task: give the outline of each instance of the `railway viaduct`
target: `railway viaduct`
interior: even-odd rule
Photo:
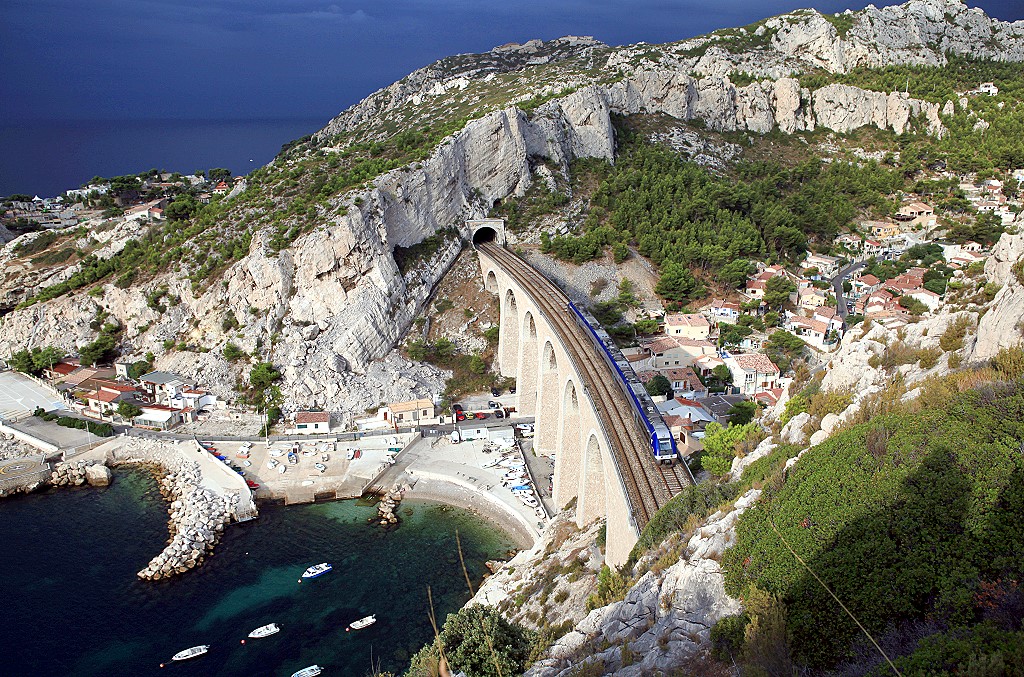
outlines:
[[[576,522],[581,527],[604,517],[607,527],[606,562],[615,566],[625,562],[641,531],[656,511],[689,481],[678,468],[661,468],[651,458],[645,432],[637,422],[612,373],[588,337],[571,318],[565,295],[519,257],[504,248],[503,223],[499,220],[482,220],[467,223],[477,249],[485,288],[500,299],[500,325],[497,365],[501,375],[517,378],[517,411],[536,418],[535,445],[539,454],[556,455],[553,498],[559,509],[576,499]]]

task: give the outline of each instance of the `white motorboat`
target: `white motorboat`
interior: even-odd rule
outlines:
[[[274,459],[270,459],[267,464],[268,469],[273,469],[277,467],[279,465],[279,461],[278,461]]]
[[[323,575],[331,571],[333,567],[328,563],[321,563],[310,567],[305,570],[302,575],[302,578],[309,579],[315,578]]]
[[[312,665],[293,673],[291,677],[315,677],[322,673],[322,668],[317,665]]]
[[[172,656],[172,661],[182,661],[192,659],[207,653],[209,649],[209,645],[199,645],[180,651]]]
[[[283,464],[281,464],[277,466],[277,470],[279,474],[283,474],[287,471],[287,466]]]
[[[305,480],[301,482],[302,487],[303,486],[312,486],[316,483],[312,480]]]
[[[264,638],[280,632],[280,627],[275,623],[271,623],[257,628],[248,634],[248,638],[255,639]]]
[[[326,466],[322,463],[318,462],[314,464],[314,466],[321,474],[325,472],[326,470]]]
[[[346,631],[353,630],[359,630],[367,627],[375,623],[376,619],[375,615],[371,615],[355,621],[346,628]]]
[[[346,451],[346,459],[349,460],[353,460],[355,457],[355,450],[350,448],[349,447]]]
[[[285,451],[280,449],[271,449],[269,452],[269,456],[274,457],[280,457],[285,455]]]
[[[252,466],[252,462],[248,460],[244,460],[242,464],[245,467],[250,467]]]

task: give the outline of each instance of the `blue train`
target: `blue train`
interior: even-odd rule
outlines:
[[[617,347],[609,334],[604,330],[593,316],[569,302],[568,307],[578,325],[586,329],[591,339],[602,354],[607,364],[618,376],[618,385],[632,405],[635,417],[644,427],[648,433],[653,456],[658,462],[672,462],[679,458],[676,442],[652,399],[644,386],[637,377],[632,367]]]

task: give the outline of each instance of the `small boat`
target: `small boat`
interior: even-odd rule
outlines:
[[[329,454],[327,453],[323,453],[321,457],[321,461],[325,463],[329,461]]]
[[[269,452],[269,456],[274,457],[280,457],[284,455],[285,453],[283,450],[279,449],[271,449]]]
[[[172,656],[172,661],[182,661],[195,658],[207,653],[209,649],[209,645],[199,645],[180,651]]]
[[[302,487],[303,486],[313,486],[315,481],[311,480],[305,480],[301,482]]]
[[[287,471],[287,466],[282,464],[277,467],[278,474],[283,474]]]
[[[524,484],[524,485],[513,486],[512,489],[514,491],[519,491],[532,492],[532,487],[529,485]]]
[[[315,677],[322,673],[322,668],[317,665],[312,665],[293,673],[291,677]]]
[[[531,508],[538,508],[539,504],[536,499],[530,496],[526,496],[520,495],[519,497],[522,502],[527,506]]]
[[[326,470],[326,466],[322,463],[317,462],[314,466],[320,473],[324,473]]]
[[[244,460],[242,464],[245,467],[250,467],[252,466],[252,462],[248,460]]]
[[[346,456],[347,460],[353,460],[355,457],[355,450],[350,448],[351,449],[347,449],[347,451]]]
[[[298,455],[291,451],[288,455],[288,463],[291,464],[296,464],[300,461]]]
[[[251,480],[246,480],[246,483],[249,488],[253,490],[257,489],[261,486],[259,484]]]
[[[263,638],[277,633],[280,631],[280,627],[275,623],[271,623],[257,628],[248,634],[248,638],[255,639]]]
[[[270,459],[267,464],[267,465],[269,469],[273,469],[277,467],[279,465],[279,461],[278,461],[274,459]]]
[[[367,627],[375,623],[376,619],[375,615],[371,615],[355,621],[346,628],[346,631],[353,630],[359,630]]]
[[[324,575],[332,570],[332,565],[328,563],[320,563],[306,569],[302,575],[302,578],[311,579]]]

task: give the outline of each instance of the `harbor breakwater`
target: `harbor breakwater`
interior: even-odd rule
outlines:
[[[0,497],[22,493],[29,493],[47,487],[108,486],[112,479],[111,466],[141,467],[155,476],[161,494],[167,502],[169,538],[166,547],[136,574],[142,580],[159,580],[182,574],[200,565],[213,551],[228,524],[239,514],[253,515],[251,495],[243,496],[236,491],[223,490],[222,484],[204,477],[200,463],[190,458],[183,446],[133,438],[111,447],[91,458],[59,462],[49,466],[43,461],[38,461],[40,472],[25,476],[25,481],[3,492]]]

